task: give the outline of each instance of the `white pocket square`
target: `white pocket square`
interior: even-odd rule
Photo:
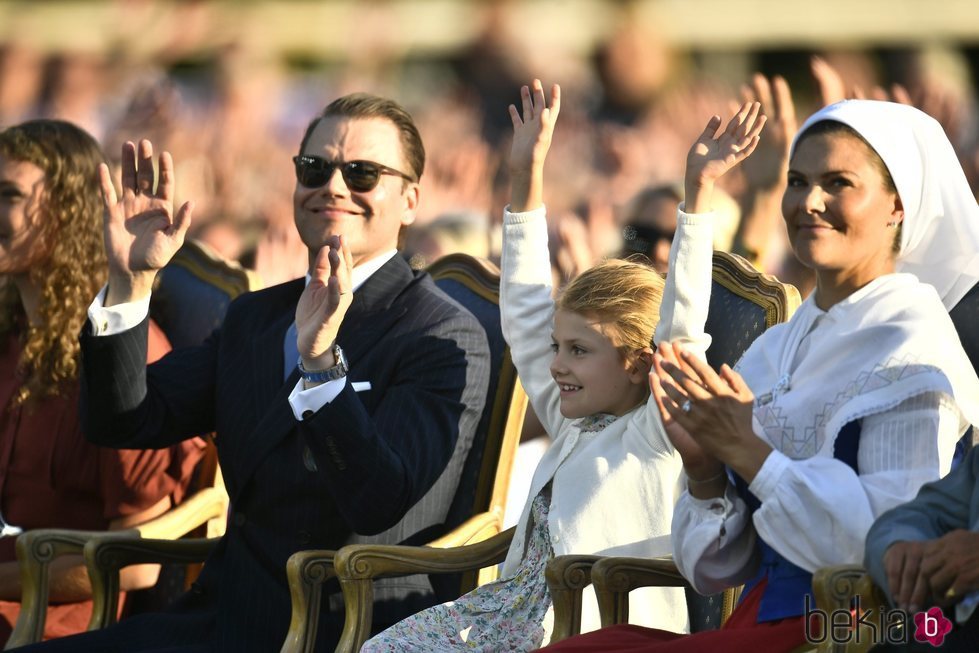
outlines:
[[[371,390],[371,383],[368,381],[364,381],[360,382],[351,382],[351,384],[353,391],[358,392]]]

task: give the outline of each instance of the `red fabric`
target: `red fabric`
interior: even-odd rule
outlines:
[[[789,652],[806,642],[802,617],[757,624],[757,612],[766,582],[762,581],[749,592],[721,629],[686,635],[631,625],[617,625],[570,638],[540,650],[544,651],[610,653],[701,653],[705,651],[724,651],[728,653],[756,653],[761,650],[770,653]]]
[[[187,488],[193,469],[203,452],[203,442],[197,439],[163,450],[117,450],[98,447],[87,442],[81,432],[78,417],[79,382],[67,384],[59,395],[42,399],[26,407],[10,408],[11,398],[21,382],[16,371],[21,349],[17,336],[12,336],[0,345],[0,509],[5,520],[26,530],[49,527],[105,531],[112,520],[147,510],[169,495],[179,500]],[[83,631],[91,613],[91,601],[53,606],[48,611],[45,638]],[[0,646],[6,641],[19,612],[19,603],[0,601]],[[169,349],[169,344],[156,326],[151,323],[149,359],[155,360]],[[0,542],[0,563],[15,561],[15,538],[2,538]]]

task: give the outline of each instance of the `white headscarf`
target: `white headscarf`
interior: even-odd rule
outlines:
[[[830,120],[848,125],[860,134],[881,157],[892,177],[904,207],[901,246],[897,259],[897,271],[913,273],[922,281],[935,287],[948,311],[979,281],[979,209],[952,146],[938,122],[914,107],[888,102],[865,100],[845,100],[823,108],[805,121],[792,145],[793,153],[799,136],[815,123]]]

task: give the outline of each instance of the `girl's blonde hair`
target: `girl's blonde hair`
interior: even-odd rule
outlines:
[[[614,345],[625,355],[636,350],[651,346],[658,319],[665,284],[662,276],[650,267],[633,261],[610,259],[587,270],[570,282],[558,299],[556,308],[597,318],[604,326]]]
[[[26,331],[19,366],[24,381],[11,403],[20,405],[39,397],[58,393],[63,383],[77,379],[79,368],[78,335],[86,319],[87,306],[105,280],[107,266],[102,233],[102,204],[97,173],[104,157],[96,141],[85,131],[67,122],[55,120],[34,120],[0,131],[0,154],[12,160],[31,162],[45,172],[41,221],[42,235],[39,245],[47,251],[47,257],[30,268],[30,279],[41,291],[39,311],[40,325],[28,327],[16,288],[10,280],[0,277],[0,338],[11,332]]]

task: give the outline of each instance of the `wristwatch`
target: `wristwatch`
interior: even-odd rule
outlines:
[[[334,366],[325,370],[313,371],[307,370],[303,367],[301,355],[299,358],[297,364],[303,379],[309,383],[323,383],[339,379],[346,376],[348,369],[347,361],[343,352],[339,345],[334,345],[333,351],[335,362]]]

